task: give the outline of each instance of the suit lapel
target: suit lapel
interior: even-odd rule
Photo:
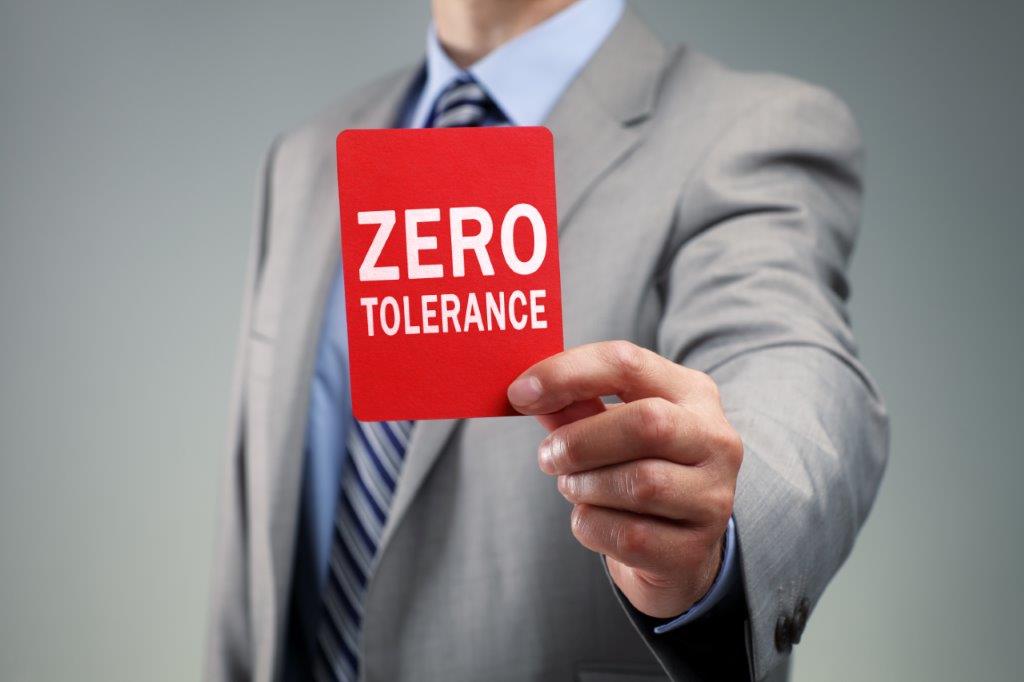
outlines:
[[[411,505],[422,483],[462,420],[451,419],[449,420],[431,420],[421,421],[416,424],[407,450],[398,485],[382,536],[378,552],[382,557],[398,525]]]
[[[280,668],[279,652],[285,626],[302,486],[303,448],[308,411],[308,396],[325,305],[339,258],[339,226],[334,147],[330,139],[319,169],[313,176],[316,187],[309,193],[311,205],[303,224],[297,225],[289,237],[290,256],[282,291],[277,292],[280,311],[275,331],[273,370],[267,398],[266,434],[268,441],[266,479],[263,486],[268,499],[269,560],[274,596],[269,602],[268,617],[260,630],[260,638],[270,643],[269,670]],[[403,99],[420,69],[412,69],[392,79],[377,100],[352,115],[346,127],[380,128],[392,126]],[[285,195],[274,200],[289,201]]]
[[[563,232],[589,188],[640,142],[643,133],[639,125],[651,111],[666,56],[666,50],[628,6],[622,18],[603,45],[561,98],[546,123],[554,134],[559,228]],[[378,551],[382,559],[398,526],[412,504],[423,482],[462,420],[419,421],[414,430],[399,483]]]
[[[567,228],[575,211],[585,198],[587,191],[641,141],[644,130],[642,125],[653,108],[667,55],[666,49],[628,5],[621,20],[595,55],[566,91],[546,122],[554,134],[558,208],[560,233]]]

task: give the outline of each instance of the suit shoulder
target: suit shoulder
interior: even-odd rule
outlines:
[[[709,128],[725,127],[749,114],[777,109],[792,111],[817,112],[845,127],[856,127],[849,107],[835,94],[824,87],[782,74],[734,69],[707,55],[687,47],[680,47],[675,52],[665,79],[663,103],[669,116],[685,111],[691,123],[695,118],[704,121]]]

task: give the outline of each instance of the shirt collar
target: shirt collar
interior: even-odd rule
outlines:
[[[425,125],[436,97],[456,78],[468,72],[489,94],[513,125],[540,125],[568,86],[605,40],[621,16],[624,8],[624,0],[578,0],[572,5],[498,48],[464,71],[454,64],[439,43],[433,23],[428,30],[426,52],[426,79],[409,126],[420,127]]]

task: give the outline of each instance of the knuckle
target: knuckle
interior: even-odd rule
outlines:
[[[742,460],[744,448],[742,440],[738,433],[730,425],[726,424],[721,428],[714,430],[710,436],[710,446],[717,455],[723,458],[731,467],[738,468]]]
[[[628,562],[632,559],[639,557],[645,554],[650,544],[650,529],[646,524],[640,521],[626,521],[619,524],[616,545],[619,554]]]
[[[570,358],[566,357],[551,362],[540,370],[534,370],[533,373],[539,380],[544,392],[548,396],[561,397],[566,393],[570,391],[573,384],[573,371]]]
[[[586,507],[577,504],[572,510],[570,517],[571,530],[574,536],[580,541],[584,541],[588,531],[588,515]]]
[[[584,458],[584,449],[580,438],[575,435],[572,429],[567,429],[560,438],[554,440],[552,446],[553,460],[559,468],[568,468],[574,470],[580,466]]]
[[[716,381],[708,374],[702,371],[694,370],[693,382],[699,392],[707,397],[716,401],[720,400],[720,392]]]
[[[563,351],[562,353],[538,362],[528,372],[539,380],[545,398],[560,400],[571,394],[577,378],[577,369],[579,362],[575,353],[571,351]]]
[[[635,402],[640,436],[645,441],[655,443],[665,442],[674,438],[678,427],[678,422],[673,406],[665,399],[657,397],[640,400]]]
[[[559,475],[557,481],[557,487],[560,493],[570,501],[574,502],[580,499],[584,491],[585,483],[581,479],[582,474],[572,474],[568,475]]]
[[[726,446],[726,452],[730,458],[730,462],[738,469],[742,462],[744,454],[744,445],[741,436],[734,429],[729,428]]]
[[[646,367],[646,360],[643,350],[633,343],[623,340],[609,341],[607,347],[607,351],[612,361],[624,374],[631,375],[642,374]]]
[[[630,493],[633,500],[641,506],[649,505],[662,497],[665,488],[659,468],[654,460],[640,460],[632,469],[630,477],[631,487]]]
[[[709,493],[707,500],[706,505],[712,525],[716,530],[720,525],[723,529],[732,513],[734,502],[734,492],[731,488],[721,487]]]

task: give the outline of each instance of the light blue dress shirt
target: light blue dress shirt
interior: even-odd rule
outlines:
[[[436,98],[454,79],[467,71],[489,94],[514,126],[541,125],[567,87],[611,32],[624,10],[624,0],[579,0],[561,12],[505,44],[464,71],[449,59],[431,26],[427,35],[425,77],[420,94],[411,97],[409,105],[396,122],[404,127],[425,127]],[[301,515],[296,552],[293,615],[307,642],[314,642],[321,610],[320,595],[327,576],[334,518],[346,450],[347,427],[351,416],[347,361],[347,338],[342,277],[339,270],[329,295],[319,342],[310,398]],[[735,541],[733,525],[730,520],[722,569],[708,594],[683,615],[656,628],[656,632],[667,632],[695,619],[718,602],[727,589],[728,578],[735,570]]]

